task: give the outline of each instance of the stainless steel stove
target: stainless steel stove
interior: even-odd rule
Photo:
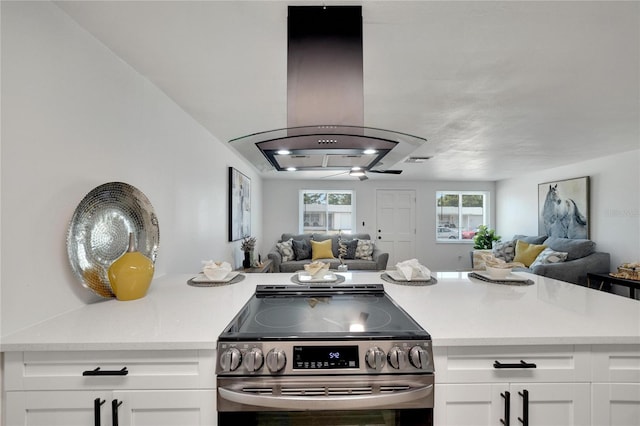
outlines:
[[[309,424],[311,418],[315,424],[374,424],[431,425],[433,416],[434,368],[430,335],[386,294],[381,284],[369,285],[304,286],[292,285],[262,285],[219,337],[217,345],[217,404],[220,426],[241,421],[245,424]],[[336,423],[336,418],[348,419],[348,423]]]

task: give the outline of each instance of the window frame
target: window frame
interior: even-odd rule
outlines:
[[[348,234],[355,233],[356,225],[356,194],[355,190],[347,189],[300,189],[298,197],[299,199],[298,230],[299,234],[322,233],[333,233],[337,234],[339,233]],[[351,197],[350,211],[351,217],[351,229],[340,229],[330,230],[328,229],[330,221],[328,220],[329,208],[328,198],[331,193],[336,194],[344,194],[348,193]],[[304,218],[305,212],[304,195],[308,193],[325,193],[327,198],[326,208],[324,212],[325,216],[325,224],[324,229],[305,231],[305,227]]]
[[[490,204],[490,191],[482,190],[436,190],[435,197],[435,206],[436,212],[435,219],[435,239],[436,243],[460,244],[473,244],[473,238],[463,239],[462,232],[468,229],[459,227],[463,220],[464,215],[462,203],[463,196],[468,195],[479,195],[483,196],[482,215],[481,223],[476,225],[475,230],[480,225],[485,225],[491,229],[491,217],[489,208]],[[459,195],[457,219],[456,227],[457,235],[455,239],[443,238],[438,238],[439,228],[444,227],[440,222],[442,215],[442,208],[445,206],[438,206],[438,201],[442,195]]]

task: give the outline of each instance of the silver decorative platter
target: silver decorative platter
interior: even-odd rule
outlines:
[[[70,222],[67,237],[67,248],[69,260],[74,273],[84,287],[105,298],[115,297],[108,280],[108,270],[112,263],[127,251],[129,243],[129,233],[133,233],[137,251],[148,257],[155,263],[159,242],[159,225],[153,207],[147,197],[135,187],[122,182],[111,182],[96,187],[85,196],[77,207]]]

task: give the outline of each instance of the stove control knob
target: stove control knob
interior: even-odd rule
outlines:
[[[260,370],[262,367],[264,362],[263,351],[259,348],[255,347],[248,351],[243,358],[245,368],[250,372],[254,372]]]
[[[270,350],[267,354],[266,359],[266,363],[267,367],[271,373],[276,373],[280,371],[285,367],[286,363],[286,356],[284,350],[275,348]]]
[[[416,368],[424,370],[428,369],[430,364],[429,353],[423,348],[419,346],[413,346],[409,353],[409,359],[411,364]]]
[[[385,354],[380,348],[376,347],[372,347],[367,350],[365,357],[366,363],[368,367],[379,371],[384,367],[385,363]]]
[[[240,366],[242,359],[241,351],[234,347],[233,347],[224,351],[221,355],[220,359],[220,363],[222,368],[224,372],[234,371]]]
[[[395,369],[401,370],[406,368],[407,360],[407,353],[398,346],[393,346],[389,351],[387,355],[388,361],[391,366]]]

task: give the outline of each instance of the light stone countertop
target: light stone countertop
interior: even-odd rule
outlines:
[[[517,273],[534,281],[532,286],[512,286],[488,283],[469,279],[466,272],[436,272],[437,284],[425,286],[396,285],[382,281],[379,272],[351,272],[346,274],[345,284],[383,283],[388,294],[424,328],[431,334],[435,346],[480,346],[570,344],[640,344],[640,301],[525,273]],[[290,284],[291,274],[247,274],[244,280],[236,284],[216,287],[193,287],[185,284],[193,275],[169,275],[155,278],[146,296],[138,300],[123,302],[113,299],[90,304],[2,338],[0,351],[95,350],[159,350],[214,349],[218,335],[250,298],[258,284]]]

